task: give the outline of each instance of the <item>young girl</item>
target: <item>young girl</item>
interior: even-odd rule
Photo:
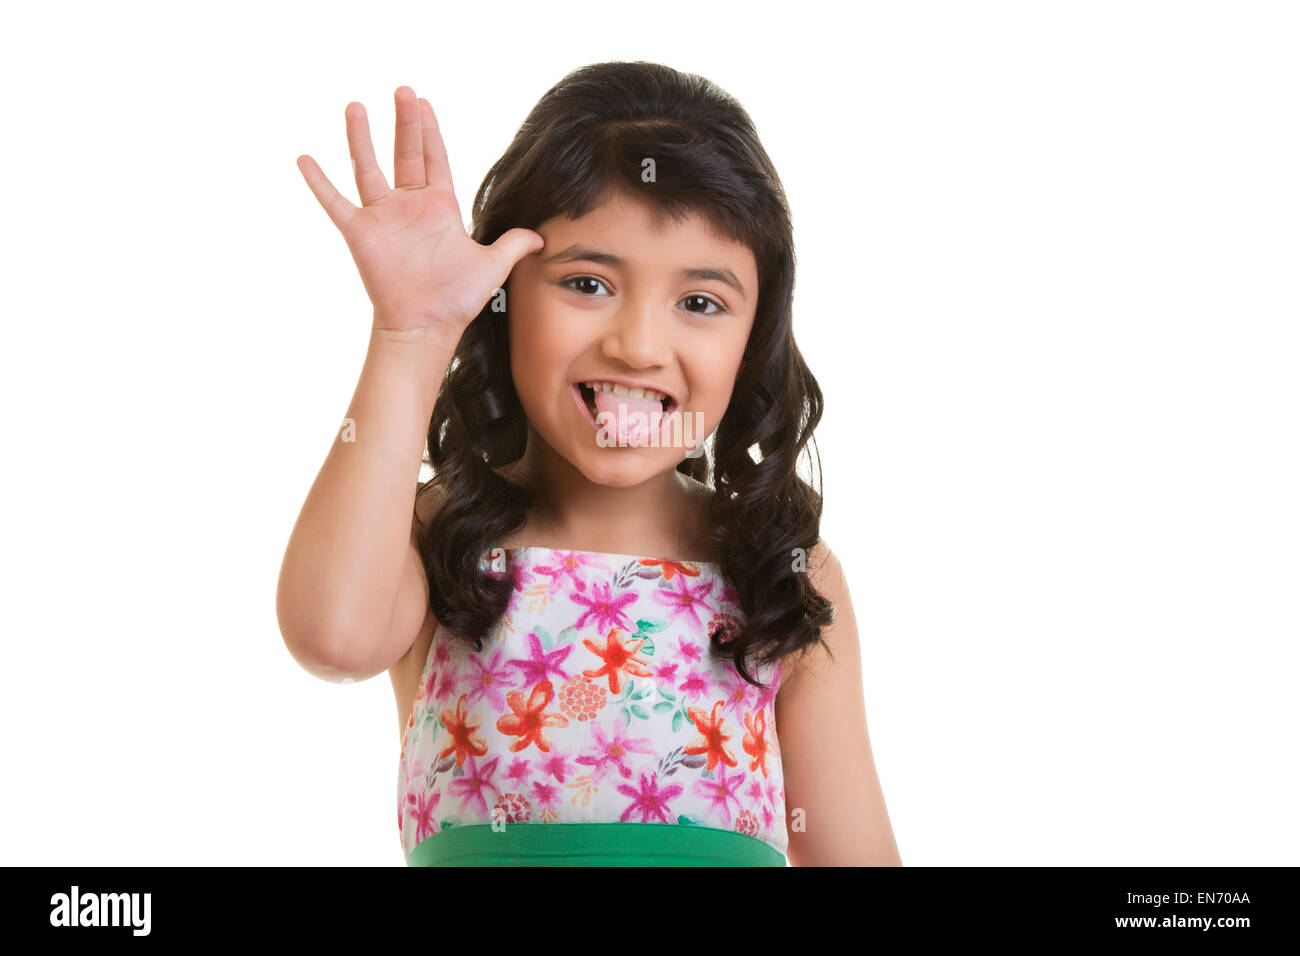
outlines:
[[[376,163],[364,108],[353,102],[344,113],[361,208],[342,197],[308,155],[298,158],[306,182],[347,242],[375,311],[368,353],[344,426],[304,504],[281,568],[276,610],[286,646],[306,670],[327,680],[360,680],[389,671],[402,724],[396,816],[405,858],[412,865],[897,865],[900,861],[869,747],[856,628],[844,575],[819,533],[822,496],[796,474],[796,463],[821,416],[822,396],[793,339],[793,230],[782,186],[744,108],[708,80],[654,64],[614,62],[579,68],[545,93],[475,194],[472,235],[465,232],[433,108],[406,86],[397,89],[393,188]],[[430,464],[434,478],[419,486],[420,464]]]

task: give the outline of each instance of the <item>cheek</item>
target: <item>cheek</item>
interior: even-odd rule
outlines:
[[[544,332],[553,324],[553,310],[549,308],[543,292],[527,284],[521,284],[520,289],[511,300],[509,311],[509,326],[512,337],[519,336],[521,340],[526,340],[535,343],[544,336]]]
[[[563,376],[568,368],[593,344],[579,317],[553,303],[544,301],[529,306],[511,314],[510,328],[512,351],[517,343],[520,356],[539,366],[542,373]]]
[[[735,370],[739,360],[738,355],[734,360],[728,351],[717,349],[699,355],[693,365],[686,370],[689,381],[697,382],[697,390],[700,394],[715,398],[724,394],[732,386],[735,376]]]
[[[581,344],[574,339],[571,323],[565,323],[562,317],[544,309],[524,308],[511,313],[509,323],[511,371],[517,391],[523,398],[526,394],[536,401],[548,402],[558,386],[564,383],[581,349]]]

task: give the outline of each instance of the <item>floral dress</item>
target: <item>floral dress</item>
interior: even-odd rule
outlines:
[[[402,740],[398,779],[398,826],[407,865],[608,865],[785,865],[787,836],[782,766],[775,725],[775,699],[781,664],[748,666],[761,688],[746,682],[732,663],[710,653],[709,635],[718,627],[733,635],[743,619],[736,595],[716,563],[670,561],[601,552],[525,547],[488,550],[480,564],[488,573],[508,575],[515,585],[507,609],[476,652],[473,642],[435,631]]]

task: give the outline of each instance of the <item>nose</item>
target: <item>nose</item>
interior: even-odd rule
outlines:
[[[610,359],[618,360],[633,368],[643,368],[667,364],[670,347],[668,339],[668,324],[659,307],[646,300],[628,299],[612,318],[612,324],[603,337],[601,344],[603,354]]]

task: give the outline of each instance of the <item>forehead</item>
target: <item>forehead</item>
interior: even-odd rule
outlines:
[[[597,249],[625,260],[631,268],[659,269],[675,271],[682,267],[723,266],[737,274],[748,290],[757,287],[757,269],[754,255],[748,246],[717,232],[711,223],[697,212],[690,211],[680,219],[673,219],[650,201],[618,190],[579,218],[555,217],[543,223],[536,229],[546,240],[545,256],[563,251],[572,245]]]

